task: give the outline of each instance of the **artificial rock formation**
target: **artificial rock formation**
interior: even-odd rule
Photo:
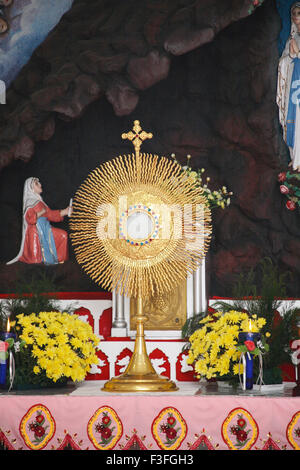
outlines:
[[[249,15],[254,10],[255,0],[222,0],[222,5],[216,0],[197,1],[185,0],[143,1],[75,0],[70,11],[65,14],[58,25],[36,51],[11,86],[7,98],[7,105],[1,117],[0,128],[0,169],[15,159],[22,159],[26,161],[34,154],[35,142],[49,139],[54,131],[54,115],[64,119],[74,119],[79,117],[87,106],[104,95],[112,105],[117,116],[128,115],[135,109],[139,100],[139,92],[152,86],[168,76],[171,61],[173,56],[183,55],[213,40],[217,33],[232,23]]]

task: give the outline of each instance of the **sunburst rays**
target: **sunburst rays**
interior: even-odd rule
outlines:
[[[204,257],[209,247],[211,232],[211,214],[204,195],[192,178],[188,176],[176,161],[150,154],[142,154],[138,153],[120,156],[102,164],[92,172],[79,188],[74,198],[73,213],[70,221],[71,237],[77,261],[95,282],[108,290],[115,290],[130,297],[147,297],[172,291],[174,287],[185,279],[188,273],[196,270]],[[120,233],[120,220],[126,220],[126,207],[137,208],[141,205],[149,211],[155,207],[156,216],[159,221],[156,237],[140,243],[133,243]]]

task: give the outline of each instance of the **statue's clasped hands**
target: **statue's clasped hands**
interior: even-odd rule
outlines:
[[[298,56],[299,52],[299,48],[295,39],[293,37],[290,41],[290,43],[289,47],[290,53],[291,55],[295,55]]]

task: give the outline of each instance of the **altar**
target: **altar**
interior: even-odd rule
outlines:
[[[193,383],[179,384],[179,390],[171,393],[141,393],[109,393],[101,391],[104,381],[85,381],[75,387],[71,384],[60,390],[30,391],[4,393],[0,394],[0,413],[1,419],[0,444],[2,449],[13,450],[111,450],[115,451],[134,450],[194,451],[199,450],[300,450],[300,398],[292,397],[292,386],[287,383],[281,391],[270,392],[233,390],[220,387],[216,384]]]
[[[108,392],[102,390],[106,381],[123,373],[131,358],[134,348],[134,334],[131,330],[130,300],[107,292],[55,293],[62,311],[71,304],[75,315],[90,325],[93,331],[100,339],[97,355],[100,361],[91,368],[84,381],[77,383],[70,382],[62,388],[41,389],[16,389],[0,391],[0,445],[3,450],[98,450],[115,451],[130,450],[167,451],[171,452],[205,450],[300,450],[300,398],[292,396],[295,385],[295,369],[292,364],[283,366],[283,384],[267,388],[254,385],[253,390],[242,390],[241,386],[233,388],[216,381],[197,380],[193,366],[187,363],[186,341],[181,336],[181,330],[145,330],[145,341],[150,361],[157,373],[175,382],[177,389],[171,392],[133,393]],[[202,302],[207,302],[212,311],[217,298],[206,298],[204,286],[205,270],[198,272],[195,279],[187,278],[186,316],[191,318],[203,308]],[[2,295],[2,303],[8,298]],[[225,299],[230,303],[234,299]]]

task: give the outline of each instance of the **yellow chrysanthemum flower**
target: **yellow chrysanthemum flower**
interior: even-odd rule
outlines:
[[[97,364],[99,360],[96,354],[96,348],[100,341],[98,337],[94,334],[90,325],[84,322],[76,315],[71,315],[65,312],[41,312],[38,314],[33,313],[27,316],[22,314],[17,316],[17,325],[21,330],[20,338],[25,342],[27,347],[31,347],[31,354],[36,360],[36,364],[33,370],[38,375],[43,369],[46,373],[47,377],[55,381],[62,377],[70,378],[75,381],[83,380],[93,364]]]
[[[39,374],[41,371],[41,370],[38,366],[34,366],[33,371],[35,374]]]

